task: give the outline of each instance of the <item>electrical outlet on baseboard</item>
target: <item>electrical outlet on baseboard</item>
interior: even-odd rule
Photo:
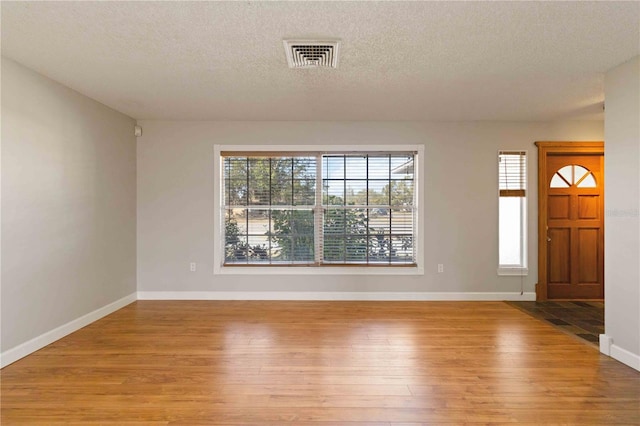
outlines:
[[[443,273],[444,271],[444,266],[443,264],[439,264],[438,263],[437,268],[438,273]]]
[[[197,267],[196,262],[191,262],[189,266],[191,272],[195,272],[197,269]]]

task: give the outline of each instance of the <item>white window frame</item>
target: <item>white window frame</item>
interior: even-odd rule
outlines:
[[[377,275],[424,275],[424,237],[421,232],[424,228],[424,210],[422,198],[424,177],[424,145],[418,145],[275,145],[215,145],[214,146],[214,261],[214,275]],[[414,189],[415,203],[417,207],[416,222],[414,226],[416,261],[416,265],[411,267],[354,265],[325,267],[313,265],[297,267],[281,266],[277,265],[241,267],[237,266],[224,267],[224,235],[223,192],[221,186],[224,171],[222,163],[223,159],[221,153],[225,151],[242,152],[293,152],[306,152],[315,153],[319,152],[336,153],[370,154],[378,152],[388,153],[399,152],[397,153],[416,152],[414,159]]]
[[[525,170],[525,180],[524,185],[525,194],[520,201],[520,246],[521,260],[520,264],[500,264],[500,247],[498,247],[498,263],[497,274],[500,276],[528,276],[528,270],[528,218],[527,214],[529,193],[528,164],[529,158],[527,150],[516,149],[512,150],[498,150],[498,160],[501,154],[512,152],[520,152],[524,154],[525,160],[524,164]],[[500,173],[498,173],[498,227],[500,223],[500,190],[499,179]],[[500,230],[498,228],[498,246],[500,243],[499,234]]]

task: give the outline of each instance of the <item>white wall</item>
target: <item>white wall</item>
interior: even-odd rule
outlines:
[[[608,72],[605,79],[606,110],[605,115],[605,203],[606,208],[605,225],[605,335],[601,345],[602,351],[640,370],[640,57],[636,57]]]
[[[529,123],[476,122],[458,123],[380,122],[189,122],[141,121],[144,132],[138,143],[138,290],[142,292],[396,292],[520,293],[521,284],[526,292],[533,292],[537,277],[537,152],[533,142],[539,140],[603,140],[603,122]],[[426,156],[423,206],[425,210],[424,249],[425,274],[421,276],[321,276],[234,276],[213,274],[214,185],[219,184],[213,176],[214,144],[354,144],[361,145],[424,144]],[[529,257],[530,273],[526,278],[497,276],[498,246],[497,153],[498,149],[527,149],[529,153]],[[189,262],[198,262],[198,272],[189,272]],[[444,273],[437,274],[437,263],[444,264]]]
[[[1,238],[2,254],[1,347],[4,365],[73,329],[64,327],[70,323],[81,326],[92,318],[85,316],[136,292],[136,177],[134,120],[40,75],[6,58],[2,58],[2,205]]]

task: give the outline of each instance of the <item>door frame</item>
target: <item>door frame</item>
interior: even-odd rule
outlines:
[[[546,180],[547,172],[546,164],[548,155],[577,154],[599,154],[604,155],[604,141],[598,141],[581,142],[559,141],[536,141],[535,144],[538,148],[538,283],[536,283],[536,301],[545,301],[548,299],[547,276],[547,216],[548,212],[547,207],[547,184]],[[604,192],[604,181],[601,181],[602,187]]]

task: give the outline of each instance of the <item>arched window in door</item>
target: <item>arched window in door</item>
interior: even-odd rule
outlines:
[[[579,188],[594,188],[598,186],[592,172],[580,165],[567,165],[558,170],[551,179],[550,188],[568,188],[572,186],[575,186]]]

